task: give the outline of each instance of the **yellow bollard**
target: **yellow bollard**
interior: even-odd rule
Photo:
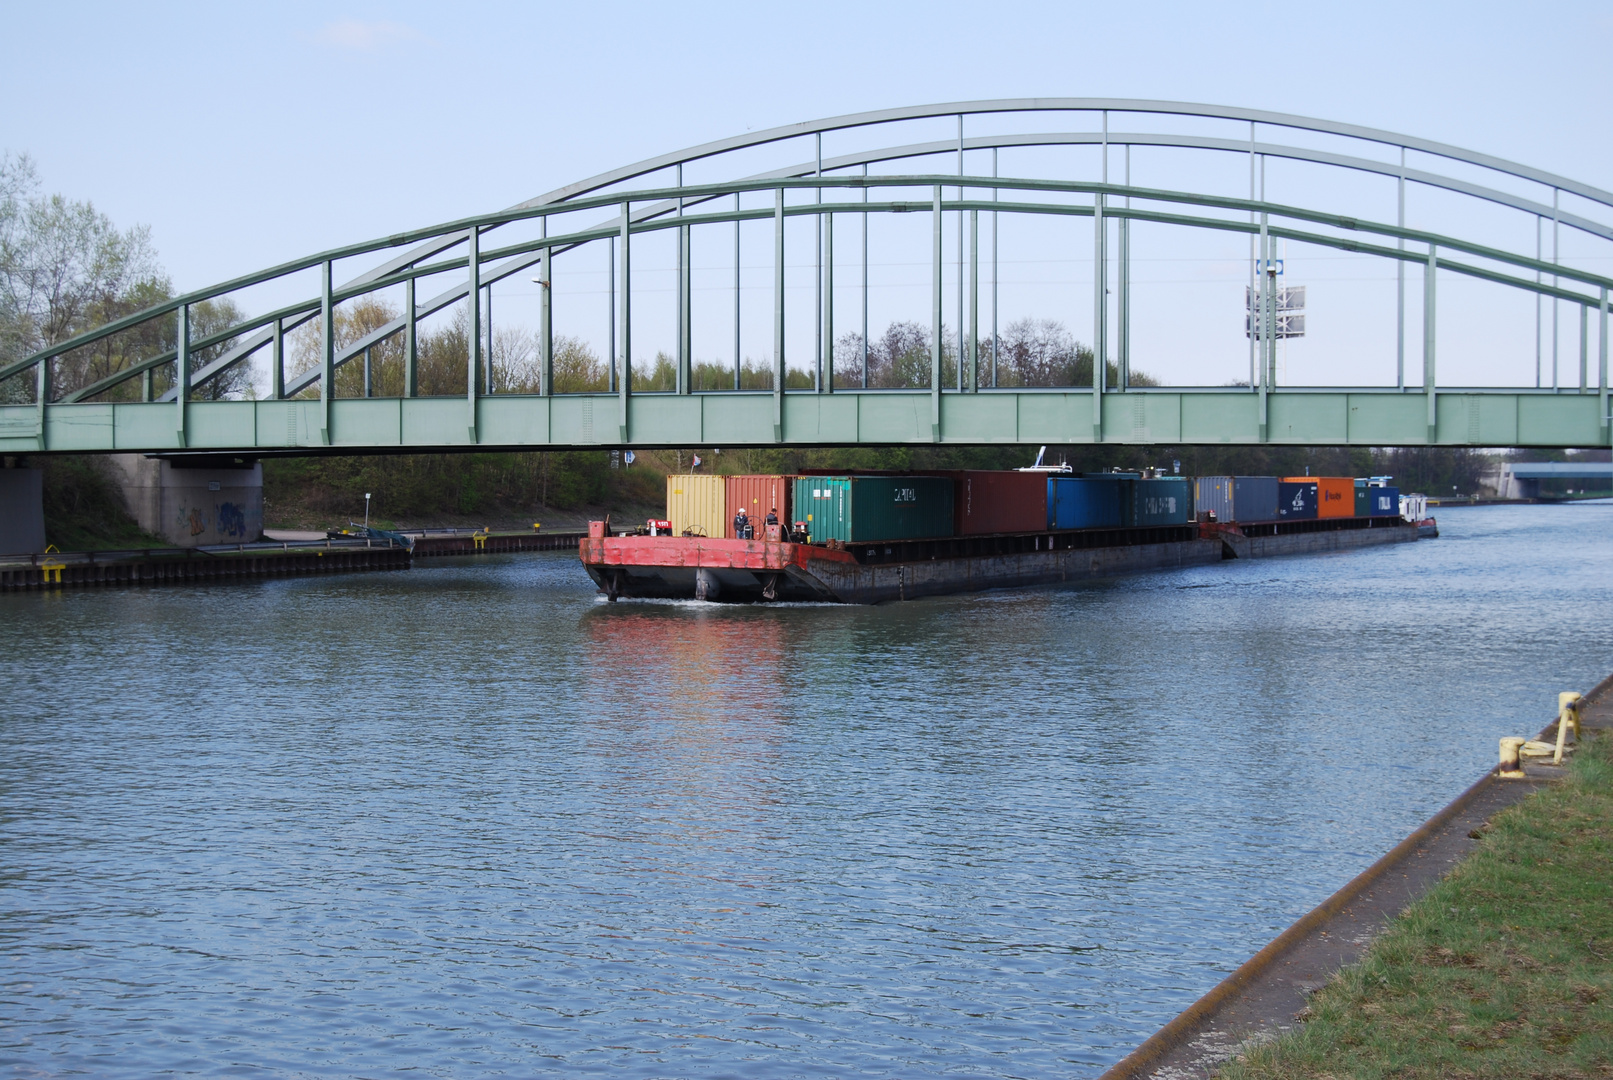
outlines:
[[[40,564],[43,584],[62,584],[62,571],[66,564],[59,560],[47,558]],[[44,554],[60,553],[60,549],[53,544],[47,544]]]
[[[1572,728],[1576,744],[1580,739],[1579,712],[1582,695],[1577,692],[1560,692],[1559,697],[1559,713],[1557,725],[1558,729],[1553,764],[1560,765],[1564,754],[1568,730]]]
[[[1520,758],[1520,751],[1527,740],[1520,737],[1503,737],[1499,741],[1500,762],[1498,772],[1499,777],[1509,779],[1525,778]]]

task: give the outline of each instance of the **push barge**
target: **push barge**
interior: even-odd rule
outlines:
[[[581,562],[607,597],[698,599],[727,602],[809,601],[863,604],[1002,588],[1061,584],[1217,562],[1227,558],[1255,558],[1341,550],[1418,540],[1418,526],[1397,517],[1355,517],[1247,525],[1200,523],[1163,527],[1077,530],[870,543],[794,543],[777,525],[766,530],[773,538],[753,539],[659,535],[607,536],[604,522],[591,522],[589,536],[580,541]]]

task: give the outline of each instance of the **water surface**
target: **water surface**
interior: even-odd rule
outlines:
[[[528,1076],[1085,1076],[1112,1063],[1455,795],[1493,762],[1497,737],[1538,731],[1564,688],[1586,689],[1613,668],[1613,505],[1447,510],[1440,541],[1331,555],[1221,564],[1076,588],[1012,591],[864,608],[603,602],[570,555],[421,560],[410,573],[0,597],[0,1069],[11,1075]]]

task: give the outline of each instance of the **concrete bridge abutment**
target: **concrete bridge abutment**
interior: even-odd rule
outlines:
[[[232,455],[198,455],[174,458],[160,458],[134,454],[109,454],[112,471],[123,492],[129,511],[143,530],[163,537],[177,547],[250,542],[261,537],[263,525],[263,483],[261,462]]]

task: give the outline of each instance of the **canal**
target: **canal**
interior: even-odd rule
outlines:
[[[603,602],[570,555],[428,560],[409,572],[162,588],[0,595],[0,1069],[12,1074],[518,1075],[1067,1077],[1101,1072],[1491,766],[1499,735],[1536,733],[1563,689],[1586,689],[1613,670],[1613,505],[1446,509],[1441,540],[1322,556],[1222,564],[1077,588],[1013,591],[863,608]]]

